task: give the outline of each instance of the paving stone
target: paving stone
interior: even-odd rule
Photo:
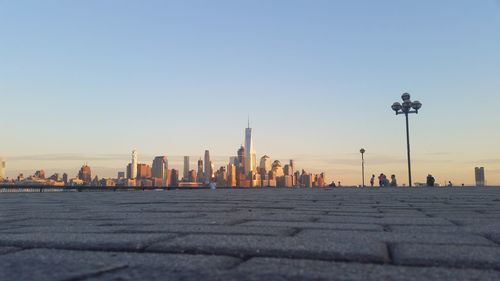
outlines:
[[[383,225],[445,225],[454,225],[453,223],[445,219],[441,218],[419,217],[412,217],[408,216],[400,217],[383,217],[379,218],[361,217],[349,217],[349,218],[338,216],[323,216],[316,222],[344,223],[367,223]]]
[[[10,253],[21,250],[20,248],[12,247],[0,247],[0,255],[2,255]]]
[[[162,252],[191,253],[225,255],[242,257],[253,256],[268,256],[272,257],[303,258],[335,260],[367,261],[376,262],[385,262],[389,261],[386,244],[373,241],[369,243],[350,238],[342,240],[330,241],[303,239],[292,237],[254,236],[249,235],[245,236],[219,235],[187,235],[164,242],[157,243],[147,248],[147,251]]]
[[[397,244],[392,247],[393,259],[396,264],[407,265],[440,266],[444,265],[448,266],[464,268],[485,268],[500,269],[500,247],[496,247],[456,245],[434,245],[412,244]]]
[[[132,233],[176,233],[187,234],[194,233],[217,234],[229,234],[242,235],[246,234],[259,235],[286,236],[290,236],[296,232],[293,228],[279,227],[266,228],[255,226],[250,226],[234,225],[230,226],[226,225],[153,225],[133,227],[128,227],[121,232]]]
[[[288,279],[295,277],[298,280],[387,280],[409,280],[422,281],[427,280],[431,281],[438,280],[499,280],[500,276],[500,272],[491,270],[459,269],[424,267],[411,267],[387,265],[382,265],[351,263],[290,259],[268,258],[263,258],[257,257],[249,260],[238,266],[235,270],[246,274],[276,274],[284,276]]]
[[[371,224],[360,224],[338,223],[328,223],[306,222],[294,222],[272,221],[248,221],[239,225],[251,226],[268,227],[281,227],[300,228],[300,229],[304,228],[327,229],[338,229],[355,230],[378,231],[382,231],[383,227],[379,225]]]
[[[330,240],[335,241],[354,237],[359,240],[368,243],[371,241],[389,243],[409,243],[432,244],[467,245],[473,245],[496,246],[494,242],[480,235],[465,233],[455,234],[457,233],[441,233],[407,232],[380,232],[332,230],[326,230],[304,229],[294,236],[303,239],[311,239]]]
[[[96,252],[38,249],[28,250],[0,256],[0,280],[60,280],[74,278],[80,279],[86,277],[99,276],[107,273],[109,274],[131,268],[140,268],[149,269],[149,271],[168,271],[172,272],[185,271],[196,271],[201,266],[214,271],[221,270],[232,267],[241,262],[238,259],[229,257],[190,255],[151,254],[143,253]]]
[[[0,246],[12,246],[24,248],[55,248],[59,249],[98,250],[114,250],[137,251],[142,249],[155,242],[167,240],[176,236],[172,234],[101,234],[75,233],[28,233],[26,234],[0,234]]]

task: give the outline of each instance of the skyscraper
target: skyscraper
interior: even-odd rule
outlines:
[[[91,168],[86,164],[82,166],[78,174],[78,178],[84,182],[86,184],[90,184],[92,180],[91,173]]]
[[[136,150],[133,150],[132,153],[131,171],[131,179],[136,179],[137,177],[137,170],[138,158],[138,154]]]
[[[184,156],[184,168],[183,177],[184,181],[189,181],[189,171],[190,173],[189,164],[189,156]]]
[[[209,150],[205,150],[204,161],[204,169],[205,181],[210,181],[211,178],[213,174],[212,169],[212,163],[211,163]]]
[[[138,164],[137,167],[137,178],[142,179],[147,179],[151,178],[151,168],[149,165],[145,164]]]
[[[272,164],[269,156],[265,155],[261,158],[260,163],[260,167],[261,174],[267,174],[271,171],[272,167]]]
[[[5,179],[6,177],[6,171],[5,173],[6,167],[6,163],[4,159],[2,158],[0,158],[0,179]]]
[[[251,173],[255,172],[256,164],[256,159],[253,145],[252,134],[252,128],[250,128],[250,124],[248,121],[248,126],[245,131],[245,174],[248,175]]]
[[[161,179],[162,185],[166,186],[167,182],[168,168],[168,161],[167,156],[158,156],[154,158],[152,165],[152,176],[155,178]]]
[[[484,167],[475,167],[475,176],[476,186],[480,187],[485,186],[485,178]]]
[[[200,158],[197,163],[197,177],[196,181],[200,183],[202,183],[204,181],[203,166],[203,160]]]

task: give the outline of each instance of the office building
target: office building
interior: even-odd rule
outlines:
[[[138,164],[137,167],[137,174],[136,178],[141,179],[147,179],[151,178],[151,168],[149,165],[145,164]]]
[[[6,177],[6,161],[2,158],[0,158],[0,179],[5,179]]]
[[[158,156],[154,158],[152,165],[152,177],[156,179],[160,179],[163,186],[165,186],[167,182],[168,170],[168,160],[166,156]]]
[[[204,170],[205,182],[209,182],[211,179],[213,175],[212,164],[210,157],[210,155],[209,150],[205,150],[204,161]]]
[[[197,177],[196,182],[202,183],[204,182],[204,178],[203,165],[203,160],[200,158],[197,163]]]
[[[78,179],[80,179],[85,184],[90,184],[92,181],[91,172],[91,168],[86,164],[82,166],[78,174]]]
[[[138,166],[137,168],[138,162],[138,154],[136,150],[133,150],[132,153],[131,169],[130,174],[130,178],[133,179],[137,178],[138,174]]]
[[[272,169],[272,165],[270,157],[266,155],[265,154],[262,158],[261,156],[259,168],[262,175],[267,175]]]
[[[475,176],[476,186],[481,187],[485,186],[486,185],[485,176],[484,167],[475,167]]]
[[[248,126],[245,130],[245,173],[246,175],[250,175],[256,171],[256,158],[253,145],[252,134],[252,128],[250,128],[250,124],[248,122]]]
[[[189,165],[189,156],[184,156],[184,164],[183,181],[189,181],[189,170],[190,172]]]

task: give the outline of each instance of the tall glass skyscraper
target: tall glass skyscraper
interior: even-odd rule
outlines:
[[[250,122],[248,122],[248,126],[245,131],[245,174],[249,176],[250,172],[255,172],[256,164],[256,158],[253,146],[252,133],[252,128],[250,128]]]
[[[213,174],[212,169],[212,163],[211,163],[209,150],[205,150],[204,161],[204,172],[205,180],[206,182],[210,181],[211,178]]]
[[[162,179],[162,185],[166,185],[167,181],[168,167],[168,161],[167,156],[158,156],[154,158],[152,165],[152,175],[154,178],[158,178]]]

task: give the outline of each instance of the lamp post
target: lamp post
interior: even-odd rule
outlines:
[[[364,153],[366,152],[364,148],[361,148],[360,151],[362,159],[362,187],[365,187],[365,183],[364,162]]]
[[[408,168],[409,182],[409,186],[412,187],[411,164],[410,151],[409,130],[409,126],[408,115],[412,113],[418,114],[418,110],[423,106],[419,101],[410,101],[410,94],[404,93],[402,96],[403,103],[396,102],[390,107],[395,111],[396,115],[404,114],[406,119],[406,127],[407,149]]]

